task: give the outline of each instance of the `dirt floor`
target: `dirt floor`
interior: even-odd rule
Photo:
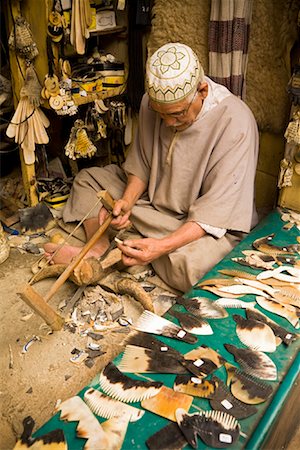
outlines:
[[[70,361],[74,349],[87,351],[87,345],[91,338],[71,329],[66,327],[60,331],[53,332],[38,315],[34,313],[29,306],[21,300],[18,294],[22,289],[23,285],[28,282],[32,275],[30,267],[41,257],[28,253],[22,253],[16,248],[11,248],[9,258],[0,265],[0,328],[1,332],[0,377],[1,427],[0,450],[10,450],[23,430],[22,421],[26,416],[31,415],[36,423],[35,430],[52,416],[57,399],[65,399],[75,394],[90,382],[100,370],[122,350],[122,342],[129,331],[129,327],[113,322],[114,326],[112,330],[100,332],[103,338],[98,341],[91,340],[100,345],[100,349],[103,354],[92,359],[94,365],[90,368],[86,366],[84,362],[77,364]],[[72,298],[79,286],[67,281],[49,302],[52,307],[58,311],[62,304]],[[122,302],[124,306],[124,317],[134,320],[142,313],[143,308],[137,301],[127,296],[122,296]],[[54,282],[53,278],[38,282],[33,286],[41,295],[45,295]],[[62,307],[62,317],[64,312]]]

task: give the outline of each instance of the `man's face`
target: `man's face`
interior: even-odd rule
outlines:
[[[204,96],[204,89],[201,89],[201,84],[200,90],[196,90],[194,94],[188,98],[183,100],[176,103],[166,104],[157,103],[149,99],[149,108],[153,110],[159,114],[165,123],[167,127],[171,127],[177,131],[182,131],[191,126],[194,121],[201,110],[203,101],[206,96],[207,90]]]

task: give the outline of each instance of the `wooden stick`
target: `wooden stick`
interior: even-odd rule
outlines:
[[[92,247],[95,245],[98,240],[104,233],[110,224],[112,219],[112,212],[107,217],[103,223],[92,237],[85,245],[80,252],[74,259],[66,269],[54,283],[49,291],[45,297],[45,302],[49,301],[52,297],[63,284],[69,277],[73,271]]]

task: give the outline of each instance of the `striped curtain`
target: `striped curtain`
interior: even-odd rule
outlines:
[[[249,37],[253,0],[212,0],[209,29],[209,76],[216,82],[225,86],[233,93],[241,98],[245,98],[245,81],[247,62]]]

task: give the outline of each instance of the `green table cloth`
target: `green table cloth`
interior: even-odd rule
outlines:
[[[239,420],[241,428],[241,435],[236,443],[229,447],[236,450],[245,448],[253,450],[261,448],[275,420],[279,415],[284,402],[292,388],[300,369],[299,339],[286,347],[282,342],[274,353],[268,354],[277,366],[278,378],[275,382],[269,382],[273,388],[273,395],[264,403],[257,405],[257,413],[248,418]],[[284,223],[278,210],[274,210],[228,255],[208,273],[204,276],[203,280],[215,277],[222,277],[218,271],[225,268],[234,268],[256,274],[260,271],[239,265],[230,259],[234,257],[242,256],[242,250],[251,249],[253,240],[275,233],[272,244],[281,246],[297,243],[297,238],[300,234],[299,230],[295,226],[289,230],[283,228]],[[170,338],[156,337],[182,353],[185,353],[203,344],[216,350],[230,362],[238,366],[233,357],[224,347],[224,343],[232,344],[238,347],[245,347],[238,338],[235,331],[235,323],[232,317],[233,314],[239,314],[245,317],[245,311],[241,309],[228,309],[229,315],[226,319],[208,320],[213,330],[213,334],[208,336],[198,336],[198,342],[192,345],[181,342]],[[122,447],[123,450],[143,450],[148,448],[145,442],[152,435],[170,422],[164,418],[147,411],[138,422],[129,424],[125,440]],[[87,440],[76,437],[76,422],[64,422],[59,419],[59,414],[56,414],[36,432],[34,436],[39,436],[57,428],[63,428],[69,449],[74,450],[81,450]],[[167,387],[173,387],[176,375],[150,373],[144,375],[153,380],[162,381]],[[286,319],[270,313],[257,306],[255,307],[290,331],[296,331]],[[208,400],[195,397],[189,412],[197,412],[201,408],[207,410],[211,409]],[[185,296],[190,298],[200,296],[212,299],[218,298],[213,294],[193,287]],[[100,389],[97,377],[78,394],[82,397],[85,391],[91,386]],[[213,373],[226,382],[226,369],[222,367]],[[209,448],[198,438],[198,449]],[[245,300],[255,300],[255,295],[246,295]],[[113,362],[117,365],[123,355],[121,353]],[[164,317],[170,320],[175,321],[167,312]],[[140,378],[132,374],[127,375],[133,378]],[[132,406],[140,407],[140,403],[136,403]],[[179,305],[178,309],[184,311],[183,307]],[[99,422],[106,420],[99,417]],[[192,449],[188,444],[185,449]]]

